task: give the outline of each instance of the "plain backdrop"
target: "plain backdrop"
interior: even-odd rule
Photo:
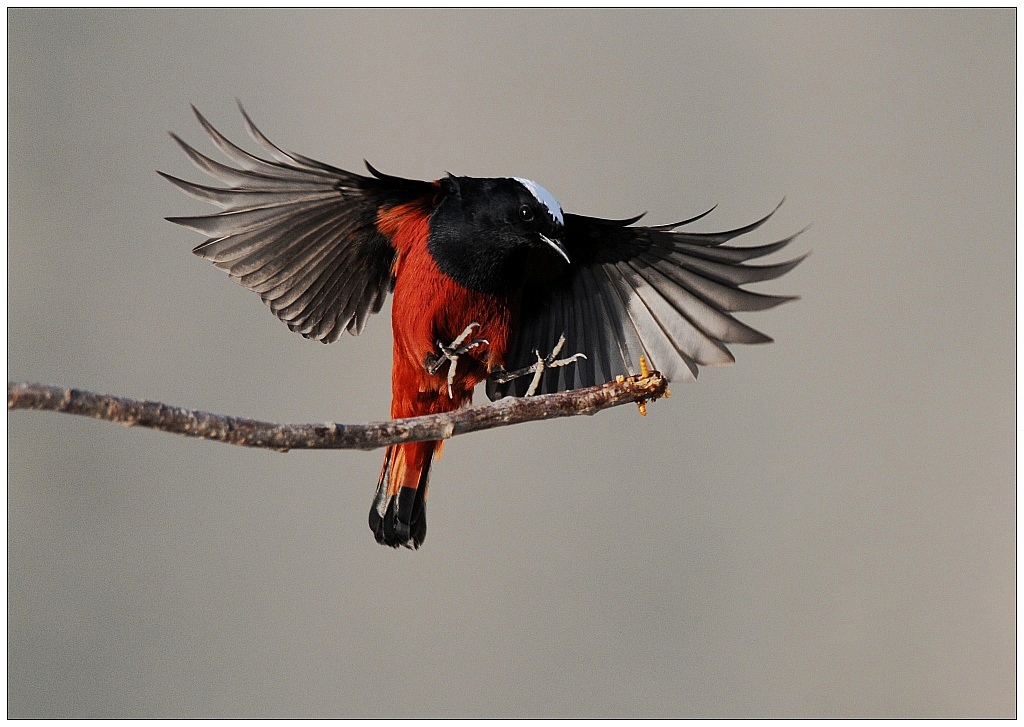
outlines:
[[[235,98],[279,145],[357,171],[364,157],[386,173],[432,179],[445,173],[536,178],[572,212],[670,222],[719,205],[696,229],[738,227],[787,202],[749,244],[767,243],[812,225],[789,250],[814,253],[793,273],[758,290],[802,295],[801,301],[743,319],[777,338],[772,346],[736,347],[737,365],[704,371],[696,384],[680,384],[642,420],[631,405],[595,416],[504,428],[453,439],[433,471],[428,540],[419,552],[378,547],[365,524],[382,452],[267,453],[51,413],[8,414],[8,708],[10,717],[389,716],[942,717],[1015,716],[1015,11],[336,11],[332,12],[8,10],[8,376],[277,421],[378,421],[390,410],[390,308],[360,335],[327,347],[292,334],[253,295],[189,252],[202,238],[161,218],[212,211],[159,179],[157,169],[205,183],[166,135],[168,128],[215,155],[188,109],[193,102],[229,136],[247,142]]]

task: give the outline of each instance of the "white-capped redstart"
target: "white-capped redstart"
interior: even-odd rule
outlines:
[[[728,343],[766,343],[772,339],[737,320],[732,313],[768,309],[794,298],[747,291],[741,285],[777,278],[794,268],[804,257],[769,265],[745,264],[787,246],[797,235],[767,245],[734,247],[723,244],[759,227],[771,216],[719,234],[678,230],[711,211],[671,225],[635,226],[641,216],[616,220],[564,213],[554,195],[528,179],[447,176],[432,182],[387,176],[366,163],[370,176],[358,175],[276,147],[256,127],[242,109],[248,131],[270,159],[254,156],[227,140],[196,110],[199,123],[234,167],[214,161],[171,134],[192,162],[224,186],[203,186],[160,173],[187,194],[222,208],[212,215],[167,218],[209,237],[193,251],[260,296],[280,320],[305,337],[331,343],[347,331],[356,336],[392,292],[393,357],[391,417],[396,418],[451,411],[469,405],[474,387],[484,380],[490,398],[576,389],[636,374],[641,356],[670,380],[695,380],[699,365],[732,364]],[[425,501],[431,461],[442,442],[415,442],[388,447],[368,522],[379,543],[419,548],[426,534]]]

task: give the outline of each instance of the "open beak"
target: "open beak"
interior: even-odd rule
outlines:
[[[567,264],[571,264],[571,261],[568,252],[562,242],[558,240],[550,238],[543,234],[540,234],[541,240],[550,246],[565,260]]]

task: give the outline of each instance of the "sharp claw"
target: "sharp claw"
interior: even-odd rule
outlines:
[[[538,388],[542,375],[546,367],[545,359],[539,355],[539,351],[534,350],[537,357],[537,363],[533,365],[534,370],[534,375],[525,395],[527,397],[533,396]]]
[[[453,386],[459,357],[482,345],[489,345],[489,340],[482,338],[475,339],[464,345],[463,344],[475,328],[481,326],[477,321],[469,324],[459,336],[452,341],[450,345],[446,345],[439,341],[435,342],[440,352],[433,361],[429,360],[425,365],[427,372],[432,376],[437,374],[445,362],[449,363],[449,368],[446,380],[449,398],[453,399]]]
[[[479,327],[480,324],[476,322],[471,322],[464,330],[451,344],[450,348],[454,349],[460,346],[463,342],[475,328]]]
[[[554,359],[560,352],[565,343],[565,337],[563,332],[547,359]]]
[[[533,396],[536,392],[543,374],[547,369],[565,366],[578,360],[588,358],[582,353],[577,353],[562,359],[555,358],[561,351],[565,343],[565,337],[563,333],[549,355],[544,358],[536,349],[534,352],[537,358],[536,363],[513,372],[502,372],[493,378],[499,383],[503,384],[529,374],[534,374],[525,395],[527,397]]]

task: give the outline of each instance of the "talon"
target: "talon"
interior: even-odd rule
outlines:
[[[534,352],[537,357],[537,363],[533,365],[534,370],[534,374],[530,384],[525,394],[526,398],[534,395],[539,385],[543,373],[546,367],[544,358],[540,356],[539,351],[535,350]]]
[[[480,324],[476,322],[471,322],[457,338],[453,340],[450,346],[451,348],[455,348],[462,344],[463,342],[475,328],[479,327]]]
[[[492,378],[500,384],[507,383],[517,378],[532,374],[532,380],[524,396],[529,397],[534,395],[538,387],[543,374],[547,369],[561,367],[574,362],[581,358],[586,359],[585,354],[577,353],[562,359],[555,359],[561,351],[566,341],[563,333],[549,355],[544,358],[535,348],[534,352],[537,358],[537,362],[527,367],[511,372],[499,372]]]
[[[453,398],[453,386],[459,357],[482,345],[489,345],[489,340],[482,338],[477,338],[466,344],[462,343],[467,339],[474,329],[480,326],[476,321],[469,324],[459,336],[452,341],[450,345],[445,345],[440,340],[436,342],[440,353],[428,356],[425,366],[428,373],[432,376],[437,374],[445,363],[450,364],[446,380],[449,399]]]

